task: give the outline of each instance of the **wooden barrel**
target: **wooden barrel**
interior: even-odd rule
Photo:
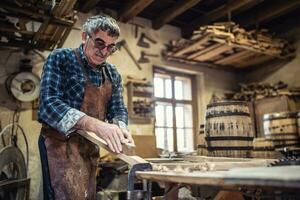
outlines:
[[[295,112],[283,112],[279,113],[275,113],[265,114],[264,117],[264,121],[263,123],[264,129],[265,138],[273,140],[275,148],[291,147],[295,147],[298,146],[299,142],[298,130],[297,125],[297,113]]]
[[[297,121],[298,133],[299,139],[300,137],[300,110],[297,114]]]
[[[253,135],[252,124],[251,119],[247,102],[237,101],[226,101],[209,104],[207,105],[206,118],[205,130],[208,153],[209,156],[224,157],[251,157],[251,152],[253,148],[253,144],[252,144],[254,133]]]
[[[197,136],[197,151],[198,155],[207,156],[207,147],[205,139],[205,126],[204,124],[200,124],[199,134]]]
[[[253,148],[252,157],[255,158],[269,158],[271,159],[280,158],[280,153],[275,151],[275,148],[273,140],[264,138],[255,138],[253,141]]]

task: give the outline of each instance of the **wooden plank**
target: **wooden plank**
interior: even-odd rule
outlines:
[[[152,24],[152,27],[157,30],[157,29],[161,28],[164,24],[166,24],[172,20],[176,17],[194,6],[202,0],[186,0],[184,1],[180,1],[170,8],[162,12],[159,16],[155,18]]]
[[[38,42],[40,38],[45,32],[45,30],[48,28],[49,22],[51,20],[47,19],[46,19],[39,28],[39,29],[35,34],[32,40],[33,40],[33,44],[38,43]]]
[[[250,66],[254,65],[252,66],[265,62],[273,59],[275,58],[267,55],[261,55],[259,56],[253,57],[249,60],[248,58],[248,60],[244,60],[239,63],[238,63],[237,67],[241,68],[249,66]]]
[[[224,52],[232,49],[232,47],[228,45],[223,45],[221,46],[220,46],[214,49],[213,50],[200,55],[200,56],[195,57],[194,60],[200,61],[204,61],[208,60],[213,57],[218,55]]]
[[[261,49],[255,48],[252,46],[250,46],[239,44],[233,42],[229,45],[231,45],[233,49],[233,47],[238,48],[239,48],[247,50],[261,54],[263,54],[271,56],[275,56],[275,55],[274,52],[274,51],[267,49]],[[217,38],[211,38],[212,41],[213,39],[213,41],[225,44],[227,44],[227,41],[223,39]],[[278,53],[276,56],[279,57],[281,57]]]
[[[253,2],[253,0],[242,0],[244,1],[238,0],[234,0],[232,1],[231,1],[227,4],[225,4],[210,12],[201,17],[199,17],[190,23],[183,27],[182,33],[184,33],[184,35],[182,36],[186,37],[189,35],[191,35],[192,31],[198,28],[203,25],[209,24],[209,23],[218,19],[226,15],[227,15],[229,10],[233,12],[233,11],[237,10],[246,5]]]
[[[138,178],[144,179],[161,182],[181,183],[192,184],[201,185],[220,186],[224,186],[224,182],[225,172],[218,171],[217,173],[216,171],[210,172],[194,172],[190,173],[174,172],[167,172],[147,171],[137,171],[136,174]]]
[[[202,50],[200,50],[188,56],[187,59],[194,59],[194,58],[199,56],[203,54],[213,50],[214,49],[219,47],[223,45],[224,44],[217,43],[215,44],[214,44],[205,48]]]
[[[275,159],[252,159],[249,161],[225,161],[221,162],[215,161],[207,162],[189,162],[167,163],[163,163],[153,164],[153,171],[162,171],[166,172],[167,171],[184,172],[205,171],[226,171],[237,168],[261,167],[266,167],[271,163],[275,161]]]
[[[260,159],[244,158],[238,158],[222,157],[217,157],[201,156],[187,156],[183,159],[186,161],[193,162],[248,162],[252,160],[258,160],[256,161],[265,160],[267,159]]]
[[[155,181],[171,183],[180,183],[200,185],[216,186],[229,187],[238,185],[251,186],[273,187],[288,188],[300,188],[300,166],[278,166],[276,167],[257,167],[238,169],[239,168],[228,171],[210,172],[188,172],[190,173],[168,172],[144,171],[136,172],[138,178],[150,180]]]
[[[291,0],[287,1],[277,0],[273,0],[272,3],[261,6],[252,13],[239,20],[237,20],[240,25],[244,27],[264,22],[268,21],[274,18],[284,14],[287,12],[300,6],[300,1],[298,0]]]
[[[56,4],[53,8],[51,12],[52,15],[58,17],[60,12],[61,12],[61,8],[62,10],[64,3],[65,5],[66,0],[61,0],[60,2],[56,2]]]
[[[226,65],[231,63],[238,59],[242,59],[242,58],[250,56],[248,55],[253,53],[250,53],[252,52],[246,50],[242,50],[242,51],[235,53],[219,60],[218,60],[213,63],[219,64]]]
[[[138,156],[133,156],[127,155],[125,154],[130,154],[127,152],[131,151],[131,148],[135,147],[135,146],[129,143],[127,143],[122,146],[123,150],[124,153],[119,153],[119,154],[112,152],[109,148],[107,144],[102,138],[98,137],[95,133],[81,130],[78,130],[77,133],[84,137],[95,144],[105,149],[120,159],[127,163],[131,166],[135,164],[142,163],[150,163]]]
[[[74,7],[77,1],[78,0],[69,0],[68,3],[68,4],[65,9],[64,12],[64,17],[67,17],[71,15],[69,14],[72,14]]]
[[[197,41],[195,42],[191,45],[182,49],[181,49],[174,53],[175,54],[171,56],[177,57],[176,56],[184,55],[183,54],[195,49],[199,46],[203,44],[209,40],[211,35],[212,34],[206,34]]]
[[[59,41],[58,45],[57,43],[57,48],[61,48],[63,45],[68,36],[72,29],[72,27],[67,27],[69,28],[65,28],[65,30]]]
[[[123,10],[121,11],[120,15],[119,20],[125,23],[132,19],[136,16],[149,5],[155,0],[132,0],[126,5],[125,6]]]

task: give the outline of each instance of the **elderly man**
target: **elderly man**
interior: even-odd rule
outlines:
[[[63,48],[54,50],[48,57],[44,65],[41,84],[39,115],[39,120],[42,124],[41,134],[39,140],[39,146],[43,173],[44,199],[68,199],[73,200],[96,199],[96,175],[97,159],[99,155],[99,148],[75,132],[78,129],[93,132],[106,141],[109,147],[113,152],[120,153],[122,150],[122,143],[126,142],[133,143],[133,140],[127,128],[128,113],[123,101],[122,92],[121,77],[115,66],[106,62],[106,59],[117,50],[116,43],[120,33],[120,30],[115,20],[108,16],[95,16],[87,19],[83,26],[82,43],[77,49]]]

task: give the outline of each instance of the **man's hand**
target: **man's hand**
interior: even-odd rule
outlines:
[[[126,130],[122,129],[121,129],[123,134],[125,138],[124,141],[120,141],[123,143],[128,143],[134,146],[134,141],[130,132]]]
[[[101,138],[105,140],[110,150],[116,153],[118,153],[122,152],[122,143],[126,143],[126,139],[130,143],[134,144],[131,134],[127,131],[121,130],[117,125],[113,124],[106,123],[95,118],[87,116],[83,116],[78,122],[77,121],[76,128],[88,131],[92,131],[93,132]]]

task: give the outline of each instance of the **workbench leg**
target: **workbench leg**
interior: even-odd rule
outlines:
[[[178,193],[179,189],[178,184],[174,183],[165,183],[165,198],[163,199],[168,200],[177,200],[178,198]]]

